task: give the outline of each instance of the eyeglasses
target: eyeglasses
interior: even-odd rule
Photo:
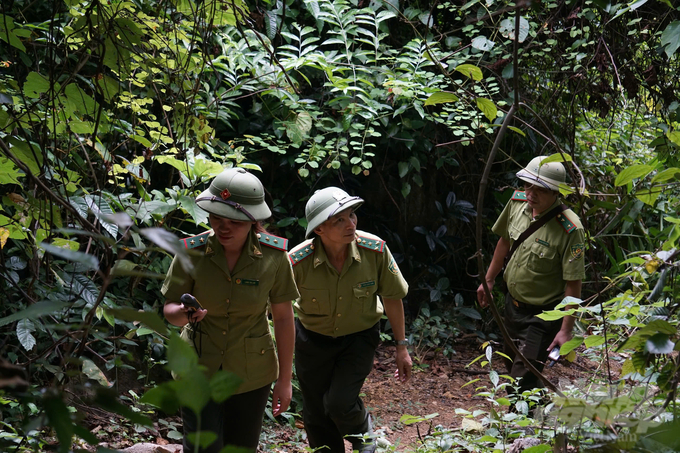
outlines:
[[[524,184],[524,191],[527,192],[531,191],[532,192],[540,194],[548,194],[552,192],[550,189],[545,188],[530,184],[526,183],[528,184]]]

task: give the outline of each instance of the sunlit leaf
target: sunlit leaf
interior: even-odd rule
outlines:
[[[566,355],[573,350],[580,346],[584,342],[584,338],[579,336],[574,336],[572,339],[563,344],[560,348],[560,355]]]
[[[493,121],[496,117],[497,113],[497,108],[495,104],[491,100],[484,98],[476,98],[477,107],[479,108],[489,121]]]
[[[455,70],[461,73],[467,77],[471,78],[476,81],[482,80],[483,74],[480,68],[474,65],[468,64],[464,64],[457,66]]]
[[[599,335],[591,335],[587,337],[586,337],[584,341],[585,347],[590,348],[604,344],[605,340],[605,338]]]
[[[450,92],[440,91],[441,92],[436,92],[430,95],[423,105],[427,106],[430,105],[434,105],[442,103],[455,102],[459,100],[458,96]]]
[[[652,171],[654,167],[650,165],[642,164],[636,164],[625,168],[618,174],[615,180],[615,186],[622,186],[627,184],[633,180],[639,178],[641,178],[647,175]]]

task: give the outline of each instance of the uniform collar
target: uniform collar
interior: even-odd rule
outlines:
[[[313,240],[314,251],[313,264],[314,268],[316,268],[324,262],[328,262],[328,257],[323,246],[323,244],[320,238],[317,235]],[[349,244],[349,249],[348,256],[352,258],[357,262],[361,262],[361,257],[359,249],[356,242],[356,234],[355,236],[355,240]]]
[[[206,250],[206,255],[212,255],[211,259],[228,275],[235,274],[252,263],[257,259],[262,259],[262,253],[261,246],[258,240],[255,232],[251,229],[244,245],[244,247],[232,272],[230,274],[226,257],[222,246],[215,235],[214,231],[211,231]]]

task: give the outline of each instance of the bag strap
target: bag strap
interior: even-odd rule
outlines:
[[[505,266],[509,262],[512,256],[521,243],[525,241],[530,236],[542,226],[562,212],[569,208],[564,204],[561,204],[548,212],[525,230],[521,234],[513,244],[504,260]]]

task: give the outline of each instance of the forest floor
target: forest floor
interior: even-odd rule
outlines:
[[[463,416],[456,414],[456,409],[475,410],[488,410],[492,405],[486,398],[476,395],[481,386],[491,387],[489,376],[489,366],[481,367],[482,360],[474,360],[484,354],[482,343],[474,334],[460,336],[455,343],[456,354],[448,358],[417,350],[421,355],[413,354],[414,368],[411,380],[404,384],[397,383],[393,376],[395,367],[395,347],[382,345],[378,348],[373,369],[366,381],[362,390],[363,399],[372,416],[374,428],[377,434],[385,439],[400,452],[414,451],[432,428],[438,425],[446,429],[461,428]],[[168,417],[156,424],[156,433],[125,434],[120,425],[115,430],[98,429],[96,434],[107,448],[123,449],[141,442],[151,442],[169,447],[182,441],[169,438],[168,433],[174,430],[175,438],[181,429],[181,421],[178,416]],[[546,376],[561,389],[573,385],[585,388],[595,374],[605,377],[599,357],[588,358],[577,352],[576,360],[571,363],[563,359],[545,370]],[[294,426],[286,423],[278,424],[267,420],[262,435],[259,450],[263,452],[276,452],[299,453],[308,451],[302,421],[297,419]],[[430,420],[412,424],[405,424],[399,421],[403,415],[424,417],[431,416]],[[499,356],[494,355],[494,368],[501,374],[505,372]],[[97,426],[97,417],[90,416],[87,424]],[[351,452],[350,443],[346,442],[347,452]],[[107,425],[99,423],[100,428]]]

